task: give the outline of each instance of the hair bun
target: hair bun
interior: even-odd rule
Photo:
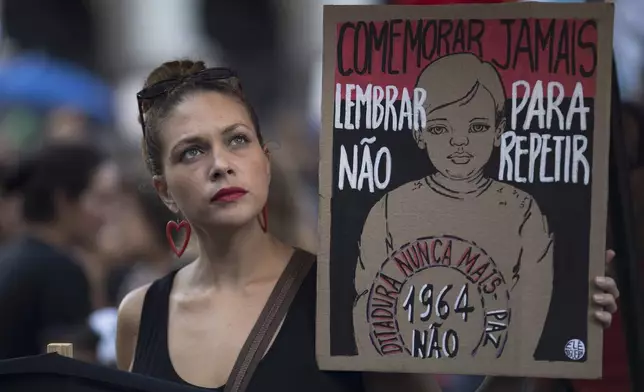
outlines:
[[[166,62],[152,71],[146,79],[144,87],[146,87],[165,80],[178,79],[192,75],[202,71],[206,69],[206,64],[202,61],[195,61],[187,59],[179,60]]]

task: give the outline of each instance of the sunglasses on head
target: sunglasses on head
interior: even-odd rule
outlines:
[[[181,85],[189,81],[198,81],[202,82],[211,81],[225,81],[230,83],[236,90],[241,90],[241,85],[237,78],[237,74],[232,70],[228,68],[219,67],[217,68],[209,68],[199,72],[180,78],[171,79],[160,81],[144,88],[136,94],[139,112],[143,134],[145,135],[145,130],[144,109],[143,105],[145,101],[153,100],[168,94]]]

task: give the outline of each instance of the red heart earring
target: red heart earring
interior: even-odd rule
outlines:
[[[174,253],[179,257],[184,253],[188,245],[190,239],[191,233],[191,227],[188,221],[184,220],[178,223],[174,221],[168,221],[166,228],[166,237]],[[186,232],[183,244],[179,250],[174,243],[173,234],[173,230],[180,231],[178,230],[185,229]]]

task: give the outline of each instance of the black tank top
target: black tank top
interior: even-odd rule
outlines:
[[[316,273],[316,265],[314,265],[302,284],[272,345],[258,366],[248,386],[247,392],[274,391],[287,392],[292,391],[323,392],[364,392],[361,373],[351,372],[323,372],[318,369],[315,356]],[[138,338],[132,372],[188,385],[176,372],[171,362],[168,347],[168,329],[169,299],[176,270],[168,275],[154,282],[147,291],[143,305]],[[220,387],[212,390],[222,392],[224,388]],[[297,250],[293,257],[302,250]]]

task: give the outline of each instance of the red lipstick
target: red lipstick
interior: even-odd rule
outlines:
[[[211,199],[212,202],[229,202],[234,201],[244,196],[248,191],[242,188],[236,187],[230,187],[228,188],[223,188],[218,191]]]

